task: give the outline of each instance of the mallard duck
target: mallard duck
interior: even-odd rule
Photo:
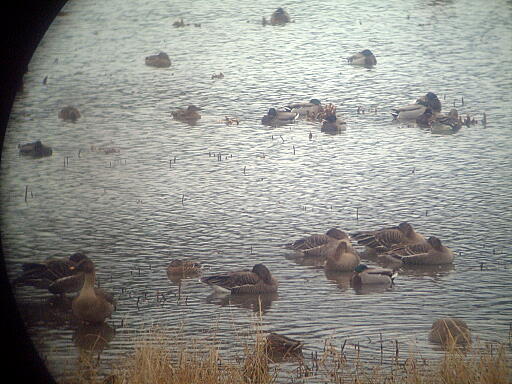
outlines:
[[[193,123],[197,122],[197,120],[201,119],[201,115],[197,112],[202,109],[193,105],[189,105],[186,109],[179,109],[171,113],[174,119],[180,121],[189,123],[193,124]]]
[[[270,25],[283,25],[290,22],[291,20],[289,14],[282,8],[280,7],[275,10],[271,16],[270,21]]]
[[[112,296],[104,291],[95,287],[95,267],[93,262],[88,257],[71,268],[84,273],[84,282],[77,297],[74,298],[72,302],[72,313],[79,319],[88,323],[101,323],[105,321],[105,319],[110,317],[114,309],[114,300]]]
[[[171,61],[168,55],[164,52],[161,52],[156,55],[147,56],[145,59],[145,64],[149,66],[157,67],[162,68],[166,68],[171,66]]]
[[[422,114],[417,117],[415,121],[418,126],[428,128],[426,127],[431,127],[432,123],[436,118],[431,108],[427,107],[425,110]]]
[[[298,113],[299,116],[310,115],[316,115],[322,111],[322,106],[320,100],[316,99],[312,99],[308,102],[293,103],[286,106],[284,108],[286,111]]]
[[[184,27],[190,24],[185,24],[183,18],[179,19],[181,20],[177,20],[171,24],[175,27],[179,28],[180,27]]]
[[[284,245],[286,248],[296,250],[303,250],[312,248],[323,245],[333,240],[350,239],[347,233],[339,229],[335,228],[331,228],[324,234],[315,234],[299,239],[292,243]]]
[[[170,275],[182,276],[191,275],[196,275],[201,273],[202,265],[198,262],[187,260],[175,259],[168,265],[167,270],[167,274]]]
[[[376,284],[392,286],[394,281],[394,280],[397,275],[398,274],[391,269],[385,268],[376,268],[378,267],[371,268],[364,264],[360,264],[355,268],[355,272],[351,278],[351,284],[356,287],[366,285],[378,285]]]
[[[377,63],[376,57],[374,55],[370,50],[366,49],[362,51],[351,56],[347,58],[348,63],[350,64],[357,65],[362,65],[368,67],[370,67],[376,65]]]
[[[403,120],[415,120],[419,116],[424,113],[427,107],[431,108],[433,114],[438,114],[441,110],[441,103],[436,94],[432,92],[428,92],[426,95],[421,97],[422,98],[417,99],[415,103],[391,109],[392,116],[396,119]]]
[[[428,238],[427,242],[430,247],[429,249],[425,251],[425,247],[421,246],[416,248],[412,247],[408,252],[416,252],[405,255],[400,255],[396,253],[391,253],[391,257],[400,260],[403,264],[420,265],[435,265],[448,264],[453,262],[454,256],[453,252],[442,244],[440,239],[434,236]]]
[[[458,131],[461,127],[462,123],[459,118],[458,111],[455,109],[451,109],[448,115],[442,115],[437,117],[433,122],[431,126],[431,133],[454,133]]]
[[[286,336],[271,332],[266,338],[265,346],[265,350],[268,356],[273,360],[279,360],[289,358],[294,358],[303,356],[302,352],[303,342],[296,340]]]
[[[52,148],[47,146],[43,145],[41,141],[37,140],[36,142],[23,144],[18,144],[19,152],[21,155],[30,156],[36,158],[38,158],[52,155]]]
[[[338,243],[334,251],[327,254],[324,266],[326,270],[340,272],[346,272],[353,271],[356,266],[360,263],[360,258],[356,251],[352,248],[348,242],[342,240],[338,242]]]
[[[81,116],[81,115],[77,108],[76,108],[72,106],[67,106],[63,108],[62,108],[60,112],[58,113],[58,117],[66,121],[76,122]]]
[[[471,333],[469,328],[463,320],[452,317],[446,317],[434,321],[429,334],[429,339],[431,342],[441,344],[446,346],[457,345],[466,345],[471,344]]]
[[[329,115],[323,120],[321,130],[322,132],[331,133],[335,133],[343,131],[345,131],[347,127],[346,122],[340,118],[339,118],[335,115]]]
[[[283,111],[278,111],[274,108],[270,108],[265,116],[262,116],[261,123],[265,125],[275,126],[294,122],[298,115],[299,114],[295,112]]]
[[[392,246],[402,245],[406,245],[425,242],[424,237],[416,232],[410,223],[402,222],[397,227],[385,228],[373,231],[362,231],[354,233],[351,236],[356,240],[359,245],[365,246],[374,250],[378,253],[382,253],[391,250]]]
[[[21,285],[32,286],[41,289],[46,289],[53,294],[64,295],[68,293],[78,292],[81,288],[83,284],[83,276],[71,268],[88,257],[84,254],[77,251],[68,258],[59,259],[55,258],[50,258],[40,263],[35,262],[25,263],[21,266],[23,271],[13,282],[14,286]]]
[[[276,279],[271,274],[267,267],[262,264],[255,264],[251,271],[246,270],[233,272],[206,277],[201,278],[201,282],[210,285],[217,293],[245,294],[253,294],[272,293],[277,292],[278,284]]]

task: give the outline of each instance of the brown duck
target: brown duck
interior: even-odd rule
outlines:
[[[278,283],[264,264],[255,264],[251,271],[246,270],[231,272],[224,274],[220,274],[202,278],[201,282],[209,285],[218,293],[245,294],[253,294],[272,293],[277,292],[278,287]]]

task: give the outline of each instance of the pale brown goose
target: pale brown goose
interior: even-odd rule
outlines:
[[[403,264],[412,265],[439,265],[452,263],[454,259],[454,255],[452,251],[441,243],[440,239],[432,235],[427,241],[429,247],[426,251],[424,246],[419,246],[408,248],[408,254],[404,255],[395,254],[391,253],[391,257],[400,260]]]
[[[171,261],[167,268],[167,274],[177,276],[187,276],[200,274],[202,266],[199,262],[188,260],[175,259]]]
[[[434,322],[429,333],[429,339],[431,342],[441,344],[446,346],[455,345],[466,345],[471,343],[471,333],[466,323],[460,319],[452,317],[439,318]]]
[[[299,239],[292,243],[285,245],[286,248],[296,250],[303,250],[313,248],[318,246],[323,245],[333,240],[350,239],[347,233],[339,229],[335,228],[331,228],[324,234],[315,234]]]
[[[424,237],[416,232],[410,223],[402,222],[396,227],[386,228],[373,231],[363,231],[350,234],[356,240],[359,245],[362,245],[374,250],[378,253],[389,251],[393,246],[402,245],[407,245],[425,242]]]
[[[81,116],[81,115],[78,109],[72,106],[66,106],[60,110],[57,116],[65,121],[67,121],[76,122]]]
[[[339,241],[336,247],[333,252],[329,253],[326,257],[325,265],[324,266],[326,270],[338,272],[346,272],[353,271],[359,265],[360,261],[359,255],[357,253],[347,242],[343,241]]]
[[[76,267],[77,271],[83,272],[84,276],[84,283],[77,297],[73,299],[72,306],[72,313],[79,319],[88,323],[101,323],[105,321],[105,319],[110,317],[114,309],[115,303],[112,296],[104,291],[95,287],[95,266],[91,259],[85,259],[78,263]]]
[[[255,264],[251,271],[245,270],[210,276],[201,278],[201,282],[210,285],[217,293],[245,294],[251,294],[270,293],[277,292],[278,285],[277,281],[272,275],[268,269],[264,264]]]
[[[268,357],[274,361],[278,361],[285,360],[289,358],[299,358],[303,356],[302,349],[304,343],[286,336],[271,332],[267,337],[265,343],[265,349]]]

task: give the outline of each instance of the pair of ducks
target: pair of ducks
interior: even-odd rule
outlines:
[[[262,117],[261,122],[263,125],[278,126],[294,122],[297,118],[309,115],[316,115],[323,110],[321,103],[318,99],[312,99],[308,102],[293,103],[283,107],[279,110],[275,108],[270,108],[267,113],[267,114]]]
[[[51,156],[52,154],[52,148],[44,145],[40,140],[30,143],[22,144],[18,144],[19,152],[21,155],[30,156],[34,158],[38,158],[42,157]]]
[[[190,105],[185,109],[179,109],[175,111],[171,112],[172,117],[176,120],[183,122],[184,122],[191,124],[195,124],[200,118],[201,120],[201,115],[199,114],[200,108],[194,105]]]
[[[81,115],[78,109],[72,106],[66,106],[59,111],[58,116],[60,118],[65,121],[70,121],[74,123],[75,122],[81,117]]]

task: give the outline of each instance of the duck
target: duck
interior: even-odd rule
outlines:
[[[303,356],[302,350],[304,343],[301,341],[296,340],[289,337],[274,332],[270,332],[267,336],[265,342],[265,350],[268,356],[273,360],[279,360],[288,358],[299,357]]]
[[[201,115],[197,112],[202,109],[193,105],[189,105],[186,109],[179,109],[171,113],[174,119],[176,120],[193,124],[197,122],[197,120],[201,119]]]
[[[299,239],[292,243],[285,245],[285,248],[296,250],[303,250],[312,248],[323,245],[333,240],[337,240],[350,239],[347,233],[337,228],[333,227],[328,230],[325,234],[315,234]]]
[[[181,27],[185,27],[186,25],[188,26],[189,24],[185,24],[183,18],[179,19],[181,20],[176,20],[172,25],[177,28]]]
[[[436,94],[432,92],[428,92],[425,96],[420,97],[415,103],[402,106],[394,108],[390,111],[394,119],[403,120],[415,120],[419,116],[424,113],[428,106],[431,108],[433,114],[439,114],[442,108],[441,103]]]
[[[445,346],[450,346],[455,345],[462,346],[471,344],[471,332],[467,324],[463,320],[453,317],[445,317],[435,320],[433,323],[429,335],[429,340],[434,343],[441,344]]]
[[[291,112],[295,112],[299,114],[299,116],[304,116],[306,115],[311,116],[315,116],[324,110],[319,99],[312,99],[308,102],[304,102],[292,103],[284,107],[285,110]]]
[[[433,122],[431,126],[431,133],[456,133],[462,127],[462,123],[459,117],[458,111],[454,107],[447,115],[443,115],[436,118]]]
[[[355,269],[355,271],[351,278],[351,284],[355,287],[359,287],[365,285],[385,285],[392,286],[395,278],[398,274],[390,268],[369,267],[365,264],[359,264]]]
[[[18,144],[19,154],[26,156],[30,156],[34,158],[38,158],[50,156],[52,155],[52,148],[43,144],[40,140],[30,143],[22,144]]]
[[[177,276],[196,275],[201,273],[201,269],[202,267],[200,263],[195,261],[187,260],[176,259],[171,261],[167,268],[167,274],[170,275]]]
[[[274,108],[270,108],[265,116],[262,117],[261,122],[263,125],[276,126],[294,122],[298,116],[298,112],[283,111],[279,111]]]
[[[362,231],[351,234],[352,238],[360,245],[366,246],[377,253],[383,253],[387,251],[390,251],[393,246],[406,245],[425,242],[424,237],[416,232],[411,224],[407,222],[402,222],[397,227],[385,228],[373,231]]]
[[[67,258],[49,258],[41,262],[32,262],[22,264],[22,273],[13,282],[14,286],[24,285],[46,290],[55,295],[64,296],[69,293],[79,292],[83,284],[83,275],[78,273],[71,268],[87,258],[86,254],[80,252],[76,252]]]
[[[428,252],[432,247],[427,238],[427,241],[411,244],[400,244],[391,246],[390,250],[387,251],[378,255],[378,260],[384,262],[401,263],[401,257],[411,255],[417,254],[424,253]]]
[[[418,126],[426,128],[430,128],[432,124],[432,123],[436,118],[431,108],[429,107],[425,109],[425,110],[422,114],[417,117],[415,121]]]
[[[369,67],[373,66],[377,64],[377,61],[375,55],[368,49],[366,49],[362,51],[351,56],[347,58],[348,63],[354,65],[362,65],[368,67]]]
[[[278,25],[283,25],[290,22],[291,20],[289,14],[281,7],[280,7],[275,10],[271,16],[269,24],[273,26]]]
[[[336,133],[344,131],[346,131],[347,126],[345,121],[339,118],[335,115],[329,115],[323,120],[321,128],[321,132],[330,133]]]
[[[66,106],[59,111],[58,116],[60,118],[66,121],[76,122],[81,116],[81,115],[78,109],[72,106]]]
[[[215,292],[219,293],[242,294],[258,294],[273,293],[277,292],[278,287],[278,283],[265,265],[260,263],[253,266],[252,270],[237,271],[200,278],[202,279],[200,281],[212,287]]]
[[[79,293],[72,301],[72,312],[74,316],[83,322],[95,324],[102,323],[111,316],[114,310],[115,302],[112,295],[96,287],[95,286],[95,266],[93,262],[90,258],[86,258],[71,268],[83,273],[84,275],[84,281]]]
[[[423,247],[413,248],[409,250],[409,254],[403,255],[391,252],[391,257],[400,260],[403,264],[410,265],[440,265],[453,263],[454,255],[450,249],[443,245],[440,239],[434,236],[430,236],[427,241],[429,247],[426,251]]]
[[[171,61],[168,55],[164,52],[159,52],[159,53],[155,55],[147,56],[145,59],[145,64],[149,66],[157,67],[162,68],[166,68],[171,66]]]
[[[334,251],[327,254],[324,266],[325,270],[337,272],[347,272],[354,271],[355,267],[359,265],[360,259],[358,253],[345,241],[339,241]]]

